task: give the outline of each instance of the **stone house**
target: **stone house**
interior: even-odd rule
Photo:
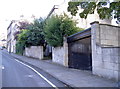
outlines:
[[[29,23],[29,22],[22,20],[12,20],[7,29],[7,48],[8,52],[11,52],[16,53],[16,45],[17,37],[19,36],[17,36],[20,32],[21,29],[25,29],[25,28]]]
[[[12,52],[15,53],[15,48],[16,40],[14,36],[14,33],[19,30],[18,27],[19,26],[15,23],[18,22],[14,20],[12,21],[11,22],[7,29],[7,48],[8,52]]]

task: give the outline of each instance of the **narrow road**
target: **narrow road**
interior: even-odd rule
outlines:
[[[53,77],[40,69],[36,67],[22,62],[16,59],[7,52],[3,50],[2,53],[2,67],[3,65],[2,72],[2,87],[53,87],[57,89],[60,89],[57,87],[67,87],[66,85]]]

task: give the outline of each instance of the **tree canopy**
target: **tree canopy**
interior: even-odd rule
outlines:
[[[19,54],[23,54],[23,52],[25,48],[27,41],[27,36],[28,30],[24,29],[22,29],[20,34],[18,35],[18,39],[16,45],[16,53]]]
[[[21,29],[20,34],[18,34],[18,38],[16,46],[16,52],[20,54],[23,54],[23,52],[25,48],[26,47],[33,46],[37,46],[44,45],[45,40],[44,39],[43,31],[44,21],[41,17],[40,19],[38,19],[34,20],[34,22],[30,24],[27,25],[27,27],[24,27],[27,29]]]
[[[59,15],[53,16],[47,20],[45,25],[44,30],[45,39],[49,45],[56,47],[58,46],[62,46],[63,44],[63,38],[64,36],[68,36],[77,32],[81,30],[81,28],[80,30],[77,26],[76,28],[76,22],[74,21],[65,14],[63,15],[57,16]]]
[[[118,22],[120,22],[120,1],[119,0],[115,2],[110,2],[110,0],[106,0],[106,2],[101,2],[98,0],[96,0],[98,2],[94,2],[96,1],[94,0],[91,1],[95,1],[93,2],[90,1],[92,0],[87,0],[86,2],[83,2],[83,0],[78,0],[78,2],[74,2],[72,1],[68,2],[68,6],[69,5],[67,9],[69,10],[67,11],[71,13],[71,15],[76,16],[76,15],[78,12],[79,8],[83,9],[83,11],[79,13],[79,15],[81,18],[85,18],[86,19],[89,13],[90,14],[94,14],[94,13],[96,9],[98,14],[101,20],[102,19],[107,19],[105,18],[109,19],[111,17],[117,19]],[[112,0],[114,1],[116,0]]]
[[[26,28],[29,24],[29,22],[27,21],[22,21],[18,23],[20,24],[19,28],[20,30],[25,29],[26,29]]]
[[[29,30],[27,34],[27,44],[26,42],[27,45],[25,46],[37,46],[45,44],[44,43],[44,38],[43,31],[44,21],[41,17],[40,19],[36,19],[33,24],[32,22],[30,25],[28,25],[27,29]]]

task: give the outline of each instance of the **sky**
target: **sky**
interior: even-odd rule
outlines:
[[[2,34],[8,35],[7,34],[7,27],[9,26],[10,22],[10,21],[19,19],[21,15],[24,15],[25,18],[29,18],[33,15],[37,17],[37,18],[41,17],[45,18],[47,16],[54,5],[60,5],[66,0],[0,0],[0,38]]]
[[[33,15],[35,15],[37,18],[42,17],[46,17],[50,11],[52,9],[53,5],[57,5],[61,4],[64,0],[0,0],[0,35],[4,33],[5,35],[7,32],[7,28],[10,23],[11,20],[16,20],[20,18],[20,15],[24,15],[25,18],[29,18]]]

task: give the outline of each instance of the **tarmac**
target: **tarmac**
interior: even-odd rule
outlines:
[[[19,55],[11,53],[11,55],[15,58],[28,63],[37,67],[48,73],[57,79],[70,86],[71,87],[94,87],[98,88],[99,87],[103,87],[108,89],[108,88],[112,89],[111,88],[113,89],[118,88],[118,83],[112,80],[105,78],[95,75],[93,75],[91,71],[87,71],[75,69],[69,68],[63,66],[52,62],[53,61],[47,60],[43,60],[32,58],[31,58],[24,56]]]

